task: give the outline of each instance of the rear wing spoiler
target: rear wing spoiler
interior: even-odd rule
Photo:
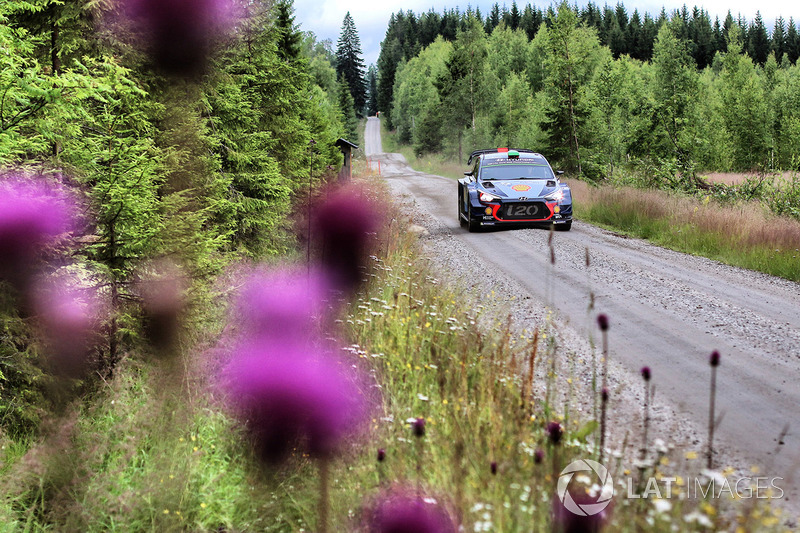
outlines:
[[[505,148],[495,148],[493,149],[485,149],[473,151],[470,155],[467,162],[467,166],[471,165],[474,158],[481,155],[489,153],[494,153],[505,152],[509,150]],[[535,154],[538,153],[532,150],[522,149],[515,149],[515,151],[521,153],[526,153]]]

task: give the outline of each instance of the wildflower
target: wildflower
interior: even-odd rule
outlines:
[[[593,496],[580,489],[568,492],[564,502],[558,497],[553,498],[552,516],[553,530],[562,533],[599,533],[610,519],[611,507],[611,502],[605,501],[608,505],[603,507],[597,496]],[[593,513],[578,514],[565,506],[565,502],[569,502],[574,505],[580,510],[591,509]],[[600,495],[600,499],[607,499],[606,495]],[[594,512],[599,505],[602,509]]]
[[[710,365],[710,366],[715,367],[719,365],[720,361],[720,354],[718,351],[714,350],[711,354],[709,359]]]
[[[645,367],[642,367],[640,372],[643,378],[646,382],[649,382],[651,378],[651,371],[649,367],[647,366],[643,366]]]
[[[548,436],[550,443],[554,445],[558,445],[561,441],[563,434],[563,428],[559,422],[552,421],[547,424],[546,428],[546,432]]]
[[[283,346],[276,344],[255,344],[241,348],[225,369],[225,386],[238,416],[245,423],[257,452],[263,459],[272,462],[282,459],[295,446],[303,446],[311,455],[323,457],[330,455],[345,438],[355,433],[367,419],[365,405],[352,376],[345,375],[343,366],[327,353],[310,354],[290,344]]]
[[[139,283],[139,290],[142,300],[141,306],[144,316],[144,329],[145,335],[152,345],[160,350],[166,351],[175,344],[180,327],[181,317],[184,306],[183,292],[185,283],[176,265],[169,263],[155,264],[156,269],[161,271],[158,276]]]
[[[385,449],[381,448],[379,448],[377,452],[377,461],[382,463],[385,459],[386,454]]]
[[[536,464],[540,464],[543,462],[544,456],[545,455],[543,450],[541,449],[536,449],[534,453],[534,463]]]
[[[456,529],[452,519],[443,507],[439,505],[432,498],[423,498],[397,491],[393,494],[389,494],[378,502],[371,514],[368,529],[369,533],[455,533]]]
[[[253,273],[245,283],[240,293],[236,307],[238,317],[243,322],[247,335],[261,338],[294,340],[308,338],[315,329],[318,316],[322,313],[328,286],[321,275],[288,269]]]
[[[609,398],[609,393],[607,388],[603,388],[601,391],[601,398],[602,402],[607,402]]]
[[[607,331],[609,328],[609,320],[607,316],[607,315],[601,313],[597,316],[597,320],[598,326],[601,331]]]
[[[80,378],[85,374],[89,363],[88,356],[98,323],[98,306],[95,300],[73,288],[59,285],[49,287],[35,296],[34,308],[39,317],[45,341],[49,365],[54,374],[69,378]]]
[[[40,183],[9,178],[0,185],[0,278],[6,279],[19,288],[27,288],[33,270],[33,266],[43,247],[54,240],[56,236],[69,231],[71,218],[64,204],[64,198],[47,189]]]
[[[325,202],[316,209],[313,236],[317,242],[321,261],[326,270],[332,273],[337,288],[349,293],[361,283],[373,237],[379,226],[378,210],[363,194],[347,186],[330,195]]]
[[[425,419],[420,417],[414,420],[411,425],[414,436],[419,437],[423,437],[425,434]]]
[[[492,475],[496,475],[497,474],[498,466],[496,461],[492,461],[490,464],[490,471]]]
[[[142,44],[159,70],[166,74],[182,77],[194,77],[204,71],[213,40],[223,33],[233,22],[233,0],[124,0],[124,13],[136,24],[143,40]]]

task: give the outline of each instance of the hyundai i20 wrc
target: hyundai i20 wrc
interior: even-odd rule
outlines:
[[[473,232],[483,227],[522,226],[552,226],[557,230],[569,231],[572,223],[572,198],[569,186],[558,179],[562,172],[555,173],[543,155],[527,150],[511,150],[503,148],[479,150],[472,153],[467,163],[471,168],[458,183],[458,212],[460,223]]]

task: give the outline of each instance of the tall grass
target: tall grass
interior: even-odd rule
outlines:
[[[621,232],[650,240],[660,245],[684,252],[703,256],[732,265],[759,271],[800,282],[800,221],[768,214],[758,202],[751,202],[733,206],[721,205],[707,197],[701,200],[659,190],[645,190],[626,187],[593,187],[582,181],[571,181],[576,217]]]

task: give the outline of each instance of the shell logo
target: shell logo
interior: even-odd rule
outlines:
[[[514,191],[522,192],[530,190],[532,188],[528,185],[520,184],[518,184],[511,187]]]

